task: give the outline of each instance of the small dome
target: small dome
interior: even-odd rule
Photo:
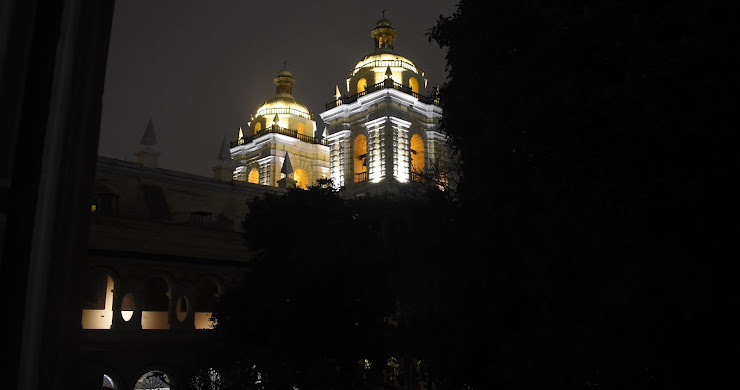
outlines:
[[[277,75],[273,81],[276,86],[276,92],[275,96],[268,100],[261,106],[258,109],[255,116],[265,116],[270,117],[276,113],[280,115],[287,114],[300,116],[307,119],[312,120],[312,117],[306,106],[296,101],[292,94],[292,88],[295,83],[295,79],[288,70],[282,69]]]
[[[283,69],[278,73],[277,77],[293,77],[291,73],[287,70]]]
[[[393,28],[390,21],[384,18],[383,18],[376,23],[376,28],[383,27]]]

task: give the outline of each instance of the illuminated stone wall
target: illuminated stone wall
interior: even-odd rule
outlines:
[[[354,102],[339,105],[320,114],[328,129],[331,150],[330,155],[331,175],[338,187],[345,185],[350,192],[374,191],[367,185],[380,184],[381,191],[392,190],[389,186],[406,183],[411,179],[410,139],[416,133],[424,142],[424,160],[436,158],[444,147],[446,137],[437,130],[442,109],[437,106],[423,103],[417,98],[410,94],[390,88],[386,88],[361,96]],[[364,134],[367,138],[367,155],[368,181],[364,183],[354,183],[353,178],[352,143],[357,134]]]

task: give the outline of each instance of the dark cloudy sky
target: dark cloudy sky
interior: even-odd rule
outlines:
[[[245,126],[251,114],[275,92],[272,81],[287,59],[287,67],[297,80],[293,92],[297,100],[307,106],[321,127],[319,114],[334,94],[335,85],[344,86],[349,70],[374,48],[370,32],[381,16],[382,8],[398,33],[394,50],[425,70],[430,87],[445,82],[444,51],[435,43],[429,43],[425,34],[441,15],[450,16],[456,9],[457,0],[372,1],[279,1],[215,0],[189,1],[117,0],[109,50],[98,155],[132,160],[148,120],[152,117],[161,152],[159,167],[210,176],[222,138],[236,139],[239,126]]]

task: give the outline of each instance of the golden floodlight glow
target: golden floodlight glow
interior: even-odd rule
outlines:
[[[404,70],[408,70],[418,74],[422,73],[421,69],[420,69],[407,58],[394,54],[382,53],[384,54],[377,54],[369,56],[357,63],[356,67],[349,73],[353,76],[363,68],[372,68],[377,73],[381,71],[384,73],[387,67],[391,67],[392,71],[400,73]],[[379,70],[376,68],[382,68]]]

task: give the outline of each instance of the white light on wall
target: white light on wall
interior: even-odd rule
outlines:
[[[389,117],[384,116],[364,123],[368,133],[368,176],[371,183],[379,183],[385,176],[384,166],[385,156],[385,139],[386,123]]]
[[[408,129],[412,123],[394,117],[390,117],[393,130],[393,146],[394,154],[393,158],[394,166],[394,176],[399,182],[404,183],[409,182],[409,142]]]

